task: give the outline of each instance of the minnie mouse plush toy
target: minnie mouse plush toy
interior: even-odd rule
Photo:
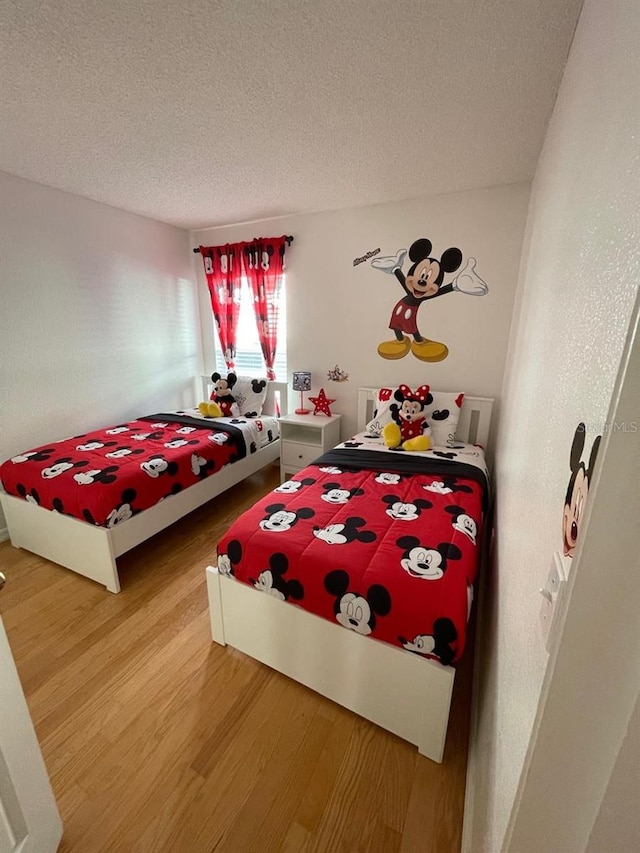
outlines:
[[[427,385],[420,386],[414,393],[407,385],[402,385],[394,392],[394,398],[399,402],[391,404],[390,409],[393,422],[386,425],[382,431],[383,440],[387,448],[410,451],[421,451],[428,450],[431,446],[430,429],[424,413],[424,408],[432,399]]]

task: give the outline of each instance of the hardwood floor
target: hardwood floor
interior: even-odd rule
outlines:
[[[444,764],[437,765],[418,755],[416,748],[232,649],[211,643],[204,568],[215,559],[215,544],[232,519],[279,482],[276,466],[258,473],[118,560],[123,592],[114,596],[93,582],[6,543],[0,546],[0,568],[7,576],[0,607],[66,829],[59,853],[361,853],[454,853],[460,849],[468,737],[472,650],[468,647],[457,677]]]

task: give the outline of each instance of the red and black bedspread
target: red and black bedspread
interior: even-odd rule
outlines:
[[[218,570],[262,591],[298,605],[344,627],[448,664],[458,660],[465,646],[466,627],[478,565],[483,517],[488,490],[482,450],[466,445],[464,451],[422,454],[369,451],[366,447],[348,441],[271,492],[236,521],[218,545]],[[471,465],[460,461],[467,453]]]
[[[220,470],[224,466],[257,449],[250,437],[257,427],[257,420],[250,423],[242,419],[223,419],[206,421],[183,414],[160,413],[129,422],[80,435],[15,456],[0,466],[0,479],[6,492],[37,504],[42,507],[75,517],[99,526],[112,527]]]

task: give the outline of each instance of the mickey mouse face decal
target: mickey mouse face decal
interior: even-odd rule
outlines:
[[[195,476],[200,476],[201,472],[207,468],[208,464],[207,460],[195,453],[191,454],[191,467],[192,471]]]
[[[42,478],[47,479],[52,479],[74,468],[78,468],[83,467],[89,464],[88,461],[83,461],[71,462],[70,456],[58,460],[48,467],[42,470],[41,473]]]
[[[131,438],[136,441],[157,440],[163,438],[163,433],[159,431],[154,432],[149,432],[133,434]]]
[[[22,483],[18,483],[16,487],[18,494],[26,500],[26,501],[35,505],[40,505],[40,500],[39,495],[36,489],[31,489],[28,493],[26,488]]]
[[[228,433],[221,432],[217,432],[208,436],[208,440],[218,445],[222,445],[228,441],[229,437]]]
[[[283,601],[292,598],[296,600],[303,599],[304,591],[302,584],[297,580],[285,580],[283,576],[288,568],[288,560],[284,554],[276,553],[269,558],[269,568],[260,573],[257,580],[250,579],[255,588]]]
[[[73,468],[75,466],[69,461],[60,461],[42,470],[41,475],[44,479],[52,479]]]
[[[388,504],[389,506],[385,513],[395,520],[399,520],[410,521],[418,519],[422,511],[430,508],[434,505],[430,501],[418,498],[411,502],[404,503],[396,495],[385,495],[382,499],[383,502]]]
[[[402,637],[397,638],[406,650],[419,654],[436,657],[445,665],[449,665],[454,660],[456,649],[452,645],[457,639],[457,631],[452,621],[447,616],[434,621],[433,634],[427,634],[417,635],[411,642]]]
[[[347,572],[340,570],[331,571],[325,578],[324,583],[326,591],[337,598],[334,604],[334,613],[337,621],[344,627],[364,635],[370,635],[375,628],[376,622],[376,616],[385,616],[391,611],[391,598],[386,588],[378,584],[370,586],[365,597],[358,592],[349,590],[349,576]]]
[[[452,489],[443,482],[435,481],[430,484],[423,486],[424,489],[431,492],[443,495],[451,493]]]
[[[447,506],[444,510],[453,516],[453,528],[464,534],[474,544],[476,544],[477,529],[477,525],[474,519],[465,513],[464,509],[458,506]]]
[[[330,524],[323,528],[315,527],[313,531],[314,536],[328,544],[346,544],[353,541],[366,542],[372,542],[376,540],[376,534],[372,531],[362,530],[358,529],[365,525],[365,519],[357,517],[350,517],[343,523]]]
[[[123,425],[106,430],[106,433],[111,435],[118,434],[128,431],[129,431],[129,427]]]
[[[241,543],[237,540],[231,540],[227,546],[227,554],[219,554],[217,566],[219,573],[225,575],[234,576],[234,570],[236,565],[240,563],[243,554]]]
[[[163,456],[157,456],[151,458],[140,464],[140,468],[149,476],[155,479],[162,475],[167,474],[174,475],[178,470],[178,465],[174,462],[168,462]]]
[[[422,545],[417,538],[410,536],[397,539],[397,545],[405,550],[400,561],[402,568],[413,577],[430,580],[437,580],[443,576],[447,568],[447,560],[459,560],[462,556],[461,552],[456,546],[449,543],[441,543],[435,548],[430,548]]]
[[[326,493],[321,495],[322,500],[334,504],[345,504],[353,497],[363,495],[364,491],[359,488],[354,488],[350,490],[340,488],[339,483],[326,483],[322,485]]]
[[[369,602],[365,598],[354,593],[346,593],[340,600],[338,613],[336,615],[336,619],[342,626],[361,634],[370,634],[372,630],[371,624],[373,615]]]
[[[454,492],[472,493],[473,489],[470,486],[463,483],[458,484],[457,478],[453,477],[443,477],[441,481],[434,481],[430,484],[422,487],[426,490],[438,494],[445,495]]]
[[[41,450],[28,452],[11,458],[11,462],[15,464],[19,464],[30,460],[34,462],[43,461],[47,461],[55,452],[55,448],[48,448]]]
[[[429,635],[417,635],[411,642],[401,637],[399,639],[405,649],[411,651],[421,654],[427,655],[432,653],[434,649],[435,643],[433,636]]]
[[[289,494],[295,493],[305,486],[312,485],[317,481],[311,478],[305,478],[299,481],[293,480],[286,481],[276,488],[274,490],[275,492]]]
[[[186,439],[174,439],[164,444],[165,448],[176,449],[188,445],[196,445],[199,443],[197,439],[188,440]]]
[[[563,542],[563,551],[566,556],[572,557],[578,542],[579,533],[586,508],[589,488],[601,439],[601,436],[596,436],[592,444],[588,467],[580,459],[584,448],[586,428],[584,423],[580,423],[576,429],[573,440],[570,455],[571,476],[569,482],[564,505],[562,522]]]
[[[103,469],[96,469],[75,474],[73,479],[80,485],[90,485],[95,483],[110,484],[116,480],[115,472],[119,469],[115,466],[109,466]]]
[[[107,526],[110,528],[114,527],[132,517],[133,513],[129,504],[123,504],[118,508],[113,510],[107,517]]]
[[[89,451],[99,449],[105,447],[113,446],[117,443],[114,441],[105,443],[95,440],[87,443],[83,445],[83,444],[77,446],[75,450],[84,451]]]
[[[276,532],[286,532],[292,528],[300,519],[305,519],[313,517],[315,513],[313,509],[303,507],[295,511],[287,511],[284,504],[275,504],[266,507],[267,517],[260,522],[260,527],[263,531]]]
[[[142,448],[132,449],[125,446],[116,448],[115,450],[105,454],[105,458],[123,458],[129,455],[137,455],[141,454],[145,452]]]
[[[121,499],[121,504],[113,509],[106,519],[108,528],[117,526],[132,517],[133,515],[138,514],[139,510],[134,510],[132,503],[136,499],[137,493],[135,489],[126,489],[122,492]]]
[[[385,485],[397,485],[402,479],[401,475],[394,473],[390,473],[384,472],[379,474],[375,478],[375,482]]]

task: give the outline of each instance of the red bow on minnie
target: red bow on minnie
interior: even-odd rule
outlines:
[[[416,401],[425,404],[427,399],[431,387],[425,384],[418,387],[415,392],[410,389],[409,386],[403,384],[398,387],[404,396],[405,400]]]

